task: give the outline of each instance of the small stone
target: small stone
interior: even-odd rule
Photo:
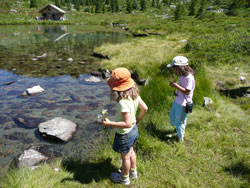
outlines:
[[[73,58],[68,58],[67,61],[69,62],[73,62]]]
[[[37,58],[32,58],[32,61],[37,61],[39,59]]]
[[[61,170],[58,168],[54,168],[55,173],[56,172],[59,172]]]
[[[206,107],[214,102],[213,101],[211,98],[205,97],[204,98],[204,106],[206,106]]]
[[[242,82],[246,82],[247,81],[245,77],[241,76],[239,76],[238,79]]]
[[[240,75],[247,75],[247,73],[240,73]]]
[[[214,114],[216,115],[216,117],[220,118],[221,116],[221,114],[219,113]]]
[[[188,41],[185,39],[181,40],[178,42],[186,43]]]
[[[40,56],[36,56],[37,59],[42,58],[48,57],[47,56],[47,54],[45,53]]]
[[[235,67],[235,70],[238,70],[238,67]]]
[[[25,91],[20,95],[23,97],[27,97],[28,96],[26,91]]]

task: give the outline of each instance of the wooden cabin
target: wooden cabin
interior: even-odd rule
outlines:
[[[61,9],[54,5],[50,4],[47,5],[39,11],[42,15],[40,19],[41,20],[54,20],[58,21],[61,20],[65,20],[64,14],[65,16],[66,12],[65,11]]]

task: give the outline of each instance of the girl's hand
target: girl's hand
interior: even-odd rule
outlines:
[[[104,118],[103,123],[102,121],[103,125],[104,126],[106,127],[109,126],[110,121],[111,122],[108,118]]]
[[[175,81],[173,82],[170,81],[169,84],[171,87],[177,88],[177,84],[178,85]]]

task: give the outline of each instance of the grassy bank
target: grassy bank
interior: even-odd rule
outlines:
[[[139,175],[139,179],[131,182],[131,187],[226,187],[249,187],[250,181],[250,150],[249,145],[250,141],[249,112],[249,98],[238,95],[233,99],[229,92],[236,91],[241,92],[242,88],[249,88],[249,83],[239,81],[237,77],[243,74],[250,81],[249,56],[250,49],[249,44],[250,32],[249,27],[250,19],[241,17],[229,17],[224,15],[208,17],[200,20],[189,17],[179,21],[156,19],[149,21],[152,17],[143,20],[144,14],[140,14],[134,18],[130,15],[128,19],[125,15],[121,14],[116,17],[92,17],[92,21],[85,22],[100,24],[104,22],[125,21],[130,29],[137,32],[143,32],[146,27],[163,35],[143,38],[134,38],[125,43],[114,45],[106,44],[95,50],[102,53],[110,55],[111,59],[100,62],[103,68],[114,68],[118,66],[124,66],[128,68],[137,70],[141,78],[150,77],[149,84],[141,89],[141,95],[149,107],[149,112],[139,127],[140,135],[136,148]],[[82,161],[81,157],[74,159],[59,159],[49,164],[45,164],[34,170],[26,169],[9,171],[0,183],[0,187],[56,187],[124,187],[113,183],[109,179],[110,173],[118,169],[121,165],[120,156],[112,151],[111,145],[114,132],[112,132],[110,140],[97,151],[90,156],[88,161]],[[175,78],[171,71],[164,69],[165,65],[177,54],[188,56],[191,66],[195,69],[196,86],[194,98],[195,105],[193,113],[189,115],[187,129],[184,143],[176,142],[175,133],[169,122],[169,112],[174,99],[172,90],[169,86],[169,81]],[[210,107],[206,108],[202,105],[204,96],[212,98],[214,102]],[[54,168],[60,168],[57,173]],[[184,38],[188,42],[182,42]]]

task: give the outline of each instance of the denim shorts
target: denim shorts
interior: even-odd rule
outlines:
[[[129,152],[131,147],[134,145],[135,145],[136,141],[138,140],[139,134],[137,125],[135,125],[130,131],[130,132],[126,134],[122,134],[116,133],[113,145],[113,150],[119,153],[120,153],[124,154]]]

